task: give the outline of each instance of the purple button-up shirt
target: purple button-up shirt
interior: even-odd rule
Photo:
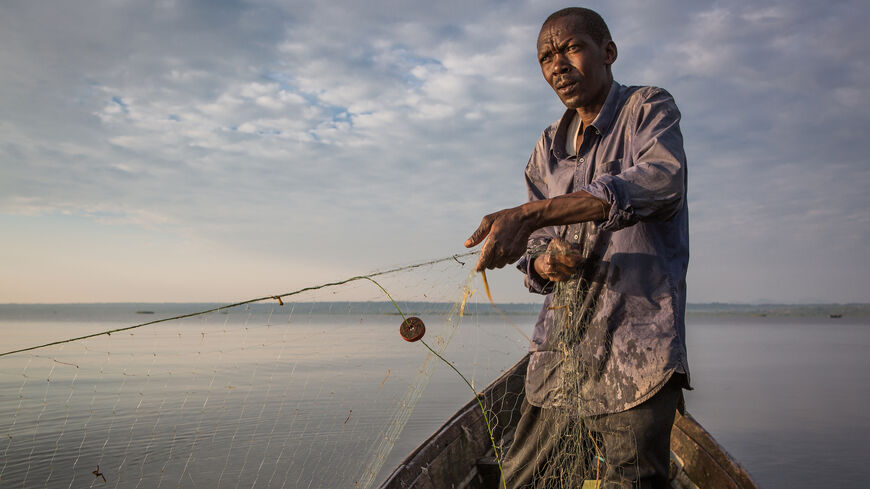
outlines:
[[[604,105],[592,124],[583,128],[583,141],[574,157],[565,152],[566,133],[575,111],[571,110],[544,131],[524,172],[530,201],[545,199],[582,190],[610,203],[609,215],[605,221],[542,228],[531,235],[527,254],[518,262],[531,292],[547,294],[534,331],[532,351],[526,379],[527,401],[537,406],[570,408],[582,416],[619,412],[635,406],[653,396],[675,372],[688,374],[685,338],[686,271],[689,259],[686,161],[679,124],[680,114],[670,93],[656,87],[626,87],[614,82]],[[548,242],[556,236],[565,239],[583,253],[584,261],[572,280],[556,284],[545,281],[533,271],[532,259],[545,251]]]

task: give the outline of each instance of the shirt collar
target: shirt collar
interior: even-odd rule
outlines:
[[[590,125],[595,129],[597,134],[604,134],[610,127],[617,112],[619,101],[619,97],[622,87],[618,82],[613,81],[602,109]],[[555,156],[561,159],[567,159],[569,156],[565,150],[565,143],[568,129],[574,116],[577,112],[572,109],[567,109],[559,121],[554,138],[554,143],[551,148]]]
[[[622,91],[622,86],[617,82],[613,80],[608,95],[601,110],[591,125],[600,133],[602,134],[609,130],[615,116],[618,110],[620,95]]]

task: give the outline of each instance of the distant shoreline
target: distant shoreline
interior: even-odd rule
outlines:
[[[786,304],[689,303],[686,312],[687,317],[698,316],[733,316],[822,317],[831,318],[870,317],[870,303]],[[117,303],[36,303],[32,304],[10,303],[0,303],[0,321],[22,313],[55,313],[90,310],[95,308],[120,313],[157,315],[186,313],[219,307],[225,303],[144,303],[121,302]],[[246,306],[256,311],[268,312],[277,309],[302,308],[308,313],[340,314],[344,313],[397,314],[394,306],[388,302],[295,302],[285,301],[283,307],[270,301]],[[454,307],[454,303],[438,302],[409,302],[399,300],[403,312],[407,314],[447,313]],[[498,308],[501,313],[511,315],[537,314],[540,309],[540,303],[499,303]],[[484,303],[479,303],[465,311],[465,315],[488,315],[499,313]]]
[[[811,317],[870,317],[870,304],[863,303],[829,304],[739,304],[717,303],[707,303],[703,304],[687,304],[687,316],[696,315],[711,315],[722,316],[733,315]]]

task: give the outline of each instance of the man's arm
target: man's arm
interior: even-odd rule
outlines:
[[[465,247],[472,247],[486,240],[475,269],[500,268],[522,257],[529,236],[534,230],[545,226],[574,224],[593,220],[603,221],[602,229],[617,230],[643,220],[670,219],[682,208],[685,191],[685,158],[679,126],[680,114],[669,93],[660,89],[651,89],[637,109],[637,120],[633,136],[634,166],[616,175],[604,175],[582,189],[570,194],[528,203],[485,216],[478,228],[465,243]]]
[[[529,237],[532,232],[543,227],[573,224],[594,220],[602,220],[607,217],[608,203],[584,191],[580,191],[548,199],[534,201],[512,208],[502,210],[484,217],[479,227],[465,243],[466,248],[476,246],[486,239],[475,269],[480,270],[502,267],[517,260],[524,254]]]
[[[605,174],[581,189],[607,202],[610,208],[606,220],[599,225],[602,230],[615,231],[642,221],[667,221],[676,216],[685,205],[686,191],[686,160],[679,123],[681,116],[672,96],[661,88],[647,87],[637,94],[642,98],[635,107],[634,124],[629,149],[634,165],[615,175]]]

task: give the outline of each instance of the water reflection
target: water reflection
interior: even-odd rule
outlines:
[[[219,315],[81,341],[0,359],[0,470],[4,487],[81,487],[97,482],[93,472],[98,464],[110,487],[352,487],[426,355],[421,345],[400,340],[396,315],[348,314],[270,315],[238,310],[235,314]],[[687,394],[688,409],[767,488],[856,487],[870,476],[864,445],[870,434],[870,325],[862,318],[694,317],[688,318],[688,346],[695,390]],[[523,355],[526,341],[496,317],[472,316],[465,320],[445,354],[480,388]],[[387,472],[471,396],[452,371],[440,366],[385,466]],[[3,336],[24,345],[99,330],[109,321],[54,321],[44,318],[0,321]],[[443,317],[425,317],[433,341]],[[535,316],[514,316],[515,322],[530,329]]]
[[[421,345],[403,342],[398,334],[399,316],[310,315],[281,324],[264,317],[248,315],[218,316],[114,334],[0,358],[0,412],[9,414],[0,423],[0,431],[8,433],[1,478],[10,487],[73,487],[94,482],[97,465],[111,487],[158,487],[163,484],[184,487],[350,487],[362,474],[372,449],[381,438],[427,354]],[[525,345],[493,318],[467,320],[449,351],[457,356],[457,365],[482,386],[521,356]],[[30,321],[18,342],[70,336],[94,329],[94,323]],[[457,377],[437,380],[433,386],[459,405],[472,395]],[[452,413],[436,406],[444,404],[423,405],[424,418],[437,422]],[[443,315],[427,318],[435,342]],[[476,348],[482,334],[498,356]],[[404,443],[396,453],[404,454],[409,448]]]

